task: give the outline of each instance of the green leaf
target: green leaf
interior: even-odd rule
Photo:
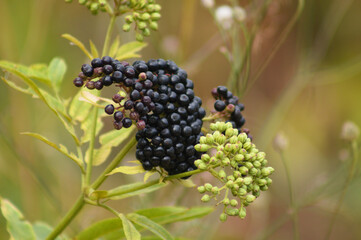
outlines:
[[[109,52],[109,56],[114,57],[116,57],[117,52],[120,44],[120,39],[118,35],[113,42],[110,48]]]
[[[69,34],[63,34],[62,37],[68,40],[78,47],[79,47],[82,52],[83,50],[83,52],[91,61],[93,58],[93,57],[90,53],[86,48],[82,42],[73,36]]]
[[[150,170],[152,171],[147,171],[144,175],[143,182],[146,183],[150,177],[156,173],[158,172],[154,170]]]
[[[155,184],[148,187],[142,188],[138,190],[129,192],[130,193],[125,193],[118,195],[114,195],[111,197],[109,197],[109,199],[116,200],[124,199],[130,197],[137,196],[143,194],[145,194],[159,190],[159,189],[164,187],[167,186],[168,183],[166,183],[162,182],[162,183]],[[107,195],[115,193],[110,191],[109,191]]]
[[[153,233],[158,236],[162,239],[167,240],[172,240],[174,239],[168,231],[160,225],[150,219],[146,217],[135,213],[132,213],[127,215],[127,218],[134,223],[145,228],[149,230]]]
[[[110,218],[112,219],[107,219],[96,222],[86,229],[77,235],[75,239],[80,240],[85,240],[96,239],[98,238],[114,231],[122,228],[122,221],[118,218]]]
[[[82,122],[87,118],[89,113],[92,106],[92,105],[84,101],[79,100],[82,96],[83,92],[87,92],[91,91],[86,89],[87,88],[81,88],[81,89],[73,98],[70,104],[69,109],[69,114],[73,120],[77,121],[81,123]]]
[[[98,58],[99,56],[98,50],[97,49],[94,43],[90,40],[89,41],[90,47],[92,56],[94,57],[92,58]]]
[[[9,201],[5,199],[1,199],[1,210],[3,215],[7,222],[7,229],[12,239],[17,240],[36,240],[36,237],[33,229],[31,225],[28,221],[24,220],[24,217],[20,211]]]
[[[33,95],[31,96],[37,97],[34,92],[35,91],[33,91],[29,88],[24,88],[17,85],[13,82],[6,79],[7,78],[2,77],[1,78],[8,86],[13,88],[14,89],[23,93]]]
[[[23,132],[20,134],[22,134],[34,137],[34,138],[38,139],[52,147],[72,160],[83,170],[83,168],[81,160],[73,153],[69,153],[68,149],[64,146],[60,144],[58,147],[55,143],[54,143],[48,140],[48,139],[41,135],[36,133],[28,132]]]
[[[140,57],[140,55],[136,53],[138,52],[142,49],[147,46],[147,44],[143,42],[140,42],[134,41],[125,44],[120,47],[117,52],[115,58],[119,60],[122,60],[130,58]]]
[[[109,173],[106,175],[112,175],[116,173],[123,173],[129,175],[131,175],[145,172],[144,168],[140,165],[136,166],[121,166],[114,169]]]
[[[122,224],[119,218],[111,218],[96,222],[86,229],[84,230],[76,236],[76,240],[82,240],[97,239],[109,233],[116,236],[115,238],[118,239],[124,236],[123,231],[119,231],[115,232],[117,230],[122,229]],[[188,211],[188,209],[183,207],[178,207],[166,206],[164,207],[159,207],[146,209],[142,209],[135,212],[136,213],[144,216],[151,219],[182,213]],[[132,183],[134,184],[124,185],[130,188],[137,184],[139,185],[141,183]],[[141,230],[141,228],[137,227],[138,228]]]
[[[37,240],[42,240],[46,239],[48,235],[52,232],[53,228],[46,223],[42,222],[35,222],[33,225],[33,227],[36,237]],[[54,240],[62,240],[63,238],[59,236]]]
[[[67,68],[66,64],[64,60],[60,58],[53,58],[49,65],[48,70],[48,77],[51,81],[53,84],[55,91],[58,92],[60,91],[61,85]]]
[[[92,122],[92,117],[91,117],[88,115],[85,121],[82,122],[81,126],[80,126],[83,131],[83,135],[81,138],[81,142],[84,143],[89,142],[92,136],[91,130]],[[99,117],[97,118],[97,122],[95,136],[97,136],[103,127],[104,125],[100,117]],[[98,109],[98,116],[99,116],[104,112],[104,109]],[[89,115],[91,112],[90,110]]]
[[[119,218],[121,219],[123,227],[124,233],[126,237],[127,240],[139,240],[141,239],[141,235],[134,226],[123,214],[119,214]]]
[[[93,164],[93,165],[97,166],[103,163],[107,159],[110,154],[113,147],[117,147],[118,146],[122,143],[129,138],[129,137],[133,132],[134,127],[133,126],[129,128],[123,128],[120,130],[114,130],[100,136],[100,143],[103,145],[99,148],[94,150],[93,155],[94,153]],[[88,154],[86,157],[86,161],[88,161]],[[114,139],[110,139],[110,136],[114,137],[112,138]]]
[[[48,76],[48,65],[46,64],[37,63],[37,64],[30,65],[28,68],[28,76],[31,78],[35,79],[48,85],[51,86],[51,81]]]

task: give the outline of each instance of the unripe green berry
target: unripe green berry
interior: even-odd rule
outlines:
[[[224,152],[222,151],[217,151],[216,155],[215,156],[217,159],[222,160],[224,157]]]
[[[149,28],[146,28],[142,30],[142,31],[143,36],[147,36],[146,37],[150,36],[150,32]]]
[[[199,152],[205,152],[209,150],[210,148],[211,147],[205,144],[198,144],[196,145],[195,146],[195,150]]]
[[[233,186],[234,182],[232,180],[228,180],[226,184],[227,187],[230,188]]]
[[[210,192],[213,186],[209,183],[206,183],[204,186],[207,192],[208,190]]]
[[[254,168],[253,164],[249,162],[245,162],[244,165],[247,169],[248,168],[249,171],[251,169]]]
[[[256,184],[253,184],[253,192],[259,192],[260,190],[260,186]]]
[[[140,21],[137,23],[138,28],[141,30],[145,29],[147,26],[146,22]]]
[[[261,161],[260,162],[264,160],[266,155],[264,152],[258,152],[257,155],[257,160]]]
[[[79,2],[78,0],[79,4],[84,5],[87,3],[87,0],[79,0]]]
[[[204,163],[203,164],[205,163],[201,160],[196,160],[194,163],[197,168],[200,164]]]
[[[234,171],[233,174],[234,177],[237,178],[241,177],[241,172],[237,171]]]
[[[229,129],[233,129],[232,126],[233,128],[232,123],[228,122],[225,124],[225,129],[223,130]]]
[[[252,145],[250,142],[246,142],[243,144],[243,148],[246,150],[247,150],[251,149]]]
[[[248,203],[252,203],[255,199],[256,197],[253,195],[250,194],[245,197],[245,201]]]
[[[243,183],[244,180],[242,179],[244,178],[238,177],[235,182],[235,183],[239,185]]]
[[[251,184],[253,181],[252,177],[245,177],[243,180],[244,184],[247,185]]]
[[[203,154],[201,157],[202,161],[207,162],[209,162],[210,158],[211,157],[207,154]]]
[[[230,216],[237,216],[239,214],[239,210],[237,209],[227,208],[226,210],[226,214]]]
[[[267,180],[263,179],[258,179],[258,184],[261,186],[267,185]]]
[[[232,145],[229,143],[227,143],[224,148],[225,151],[227,152],[231,152],[232,150]]]
[[[228,128],[225,133],[225,135],[229,138],[233,136],[233,129],[229,128]]]
[[[218,195],[219,193],[219,188],[215,186],[216,187],[212,187],[211,191],[214,195]]]
[[[259,188],[263,191],[264,191],[268,190],[268,186],[266,185],[262,186]]]
[[[230,159],[226,157],[227,158],[225,158],[221,161],[223,165],[228,166],[230,163]]]
[[[222,179],[225,179],[227,176],[224,170],[222,169],[218,172],[218,176]]]
[[[237,136],[232,136],[229,140],[230,143],[233,144],[237,144],[238,140]],[[231,129],[227,129],[227,131],[229,130]]]
[[[155,11],[159,12],[161,9],[161,5],[157,4],[155,4],[154,7],[154,11]]]
[[[203,197],[201,199],[202,202],[206,202],[210,201],[210,196],[207,194],[203,195]]]
[[[125,32],[129,32],[130,30],[130,25],[128,24],[124,24],[123,27],[123,31]]]
[[[253,165],[255,168],[260,168],[261,167],[261,163],[259,161],[255,161],[254,160]]]
[[[238,205],[238,201],[236,199],[232,199],[230,202],[230,204],[232,207],[236,207]]]
[[[227,175],[227,180],[235,181],[235,177],[231,175],[229,175],[228,177]]]
[[[239,209],[239,216],[242,220],[243,219],[246,217],[246,209],[243,207]]]
[[[247,194],[247,190],[243,189],[245,188],[240,188],[238,191],[238,195],[241,196],[245,196]]]
[[[257,175],[258,171],[258,169],[256,168],[251,168],[249,171],[250,175],[255,176]]]
[[[209,146],[210,145],[214,144],[214,139],[212,135],[211,134],[207,134],[206,137],[206,142]]]
[[[267,183],[267,187],[268,186],[272,184],[272,179],[268,178],[266,178]]]
[[[225,222],[227,219],[227,214],[223,213],[220,215],[220,220],[221,222]]]
[[[157,12],[153,12],[151,15],[151,19],[155,21],[159,20],[161,17],[161,15]]]
[[[247,175],[249,170],[248,169],[247,167],[243,166],[239,168],[239,172],[244,175]]]
[[[134,20],[133,16],[129,15],[125,17],[125,22],[129,24],[131,24]]]
[[[148,12],[152,12],[156,10],[155,9],[154,4],[148,4],[147,7],[146,6]]]
[[[266,166],[268,164],[268,160],[265,159],[261,162],[262,166]]]
[[[260,195],[260,191],[253,191],[252,193],[255,197],[259,197]]]
[[[148,13],[143,13],[140,18],[144,21],[148,21],[150,18],[150,14]]]
[[[206,138],[207,137],[204,136],[200,137],[200,141],[199,139],[200,144],[207,144],[206,139]]]
[[[206,170],[207,169],[207,165],[204,163],[200,163],[198,166],[199,169],[202,170]]]
[[[238,142],[239,140],[242,144],[246,142],[247,136],[245,133],[242,133],[238,135]]]
[[[217,129],[217,124],[216,123],[212,123],[210,124],[210,128],[212,131],[216,131]]]
[[[205,187],[204,186],[200,186],[196,189],[200,192],[198,193],[205,193],[206,191]]]

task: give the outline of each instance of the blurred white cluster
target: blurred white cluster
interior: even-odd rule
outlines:
[[[202,3],[204,7],[209,8],[213,8],[215,4],[214,0],[201,0]]]
[[[222,5],[217,8],[215,12],[215,17],[216,19],[221,25],[224,29],[230,29],[234,21],[235,20],[240,22],[245,20],[246,16],[246,12],[243,8],[238,6],[234,8],[231,7],[227,5]]]
[[[353,122],[349,121],[348,121],[343,124],[341,134],[341,138],[345,140],[352,141],[357,140],[360,134],[360,130],[358,126]]]

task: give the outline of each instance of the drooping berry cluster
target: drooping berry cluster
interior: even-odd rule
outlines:
[[[122,94],[117,93],[113,97],[114,104],[110,104],[105,107],[105,113],[114,115],[114,128],[131,127],[133,120],[136,124],[138,129],[136,136],[138,141],[136,155],[141,162],[145,170],[149,170],[159,166],[165,169],[170,175],[197,169],[193,162],[201,155],[194,150],[194,145],[198,143],[201,135],[202,119],[206,113],[201,106],[203,101],[193,93],[193,82],[187,78],[187,73],[173,62],[161,59],[147,61],[135,61],[132,66],[125,62],[120,62],[107,56],[101,59],[97,58],[92,60],[91,65],[85,63],[82,67],[82,71],[74,81],[75,86],[80,87],[84,85],[89,89],[99,89],[114,84],[121,89]]]
[[[195,145],[195,149],[200,152],[209,151],[209,154],[203,154],[200,159],[196,160],[195,164],[199,169],[208,171],[219,180],[222,186],[213,186],[209,183],[204,184],[198,188],[198,191],[203,194],[202,201],[207,202],[213,198],[216,199],[221,193],[221,191],[226,189],[224,197],[218,204],[222,204],[225,206],[223,212],[220,216],[220,221],[225,221],[228,216],[238,216],[243,219],[246,215],[246,211],[245,207],[252,203],[260,195],[261,191],[266,191],[272,182],[270,176],[275,169],[267,166],[268,162],[265,157],[265,153],[258,150],[246,133],[239,133],[238,129],[232,128],[232,123],[217,122],[210,125],[212,133],[200,138],[200,144]],[[234,198],[230,197],[230,192]],[[216,151],[210,152],[211,149]]]
[[[245,123],[245,119],[242,115],[241,111],[245,110],[244,109],[244,105],[243,104],[238,102],[239,100],[237,96],[233,96],[232,92],[228,90],[225,86],[217,86],[219,87],[213,89],[212,91],[212,95],[216,100],[214,104],[214,107],[217,112],[230,120],[226,121],[226,122],[230,122],[234,128],[238,129],[240,132],[242,127]]]

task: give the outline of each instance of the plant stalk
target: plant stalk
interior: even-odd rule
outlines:
[[[102,56],[106,56],[104,55],[108,54],[110,42],[111,37],[115,22],[116,19],[116,15],[112,15],[110,21],[107,31],[105,40],[102,52]]]
[[[87,164],[85,179],[85,182],[83,188],[86,187],[88,187],[90,182],[92,170],[94,155],[94,147],[97,124],[98,110],[96,107],[93,107],[93,112],[92,117],[93,117],[92,121],[91,130],[91,136],[89,148],[89,160]]]
[[[353,178],[356,168],[357,161],[358,157],[358,150],[357,141],[355,140],[353,141],[352,141],[351,145],[353,156],[352,162],[349,171],[349,173],[345,182],[343,186],[340,198],[339,198],[334,210],[325,238],[326,240],[330,238],[333,228],[336,218],[342,205],[344,199],[347,192],[348,187],[350,184]]]

